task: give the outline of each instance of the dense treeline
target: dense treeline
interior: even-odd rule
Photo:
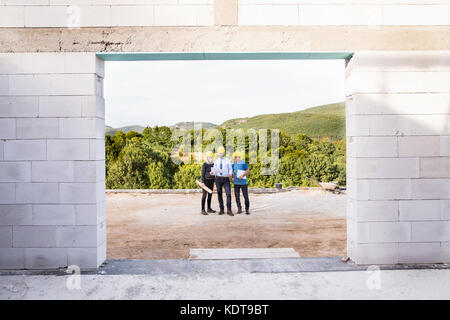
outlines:
[[[198,188],[194,181],[201,178],[201,163],[175,163],[171,158],[171,153],[178,141],[171,141],[172,131],[167,127],[147,127],[142,134],[132,131],[125,134],[120,131],[113,135],[105,135],[106,151],[106,187],[110,189],[129,189]],[[336,181],[341,185],[345,185],[345,167],[345,140],[331,141],[325,137],[320,140],[313,139],[303,134],[299,134],[293,137],[280,131],[280,144],[278,152],[280,157],[279,169],[275,175],[260,175],[262,165],[259,160],[257,164],[249,164],[250,170],[248,181],[250,186],[272,187],[280,181],[285,186],[310,186],[315,185],[310,179],[326,182],[331,181]],[[191,143],[196,137],[194,131],[190,131]],[[225,142],[226,136],[225,130],[221,130]],[[204,147],[211,142],[203,140]],[[246,151],[250,150],[246,139]]]

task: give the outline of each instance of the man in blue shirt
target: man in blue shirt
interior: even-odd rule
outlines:
[[[239,214],[242,213],[242,206],[240,200],[240,191],[242,188],[243,197],[244,195],[246,214],[250,214],[249,208],[250,204],[249,202],[248,191],[247,176],[249,172],[249,168],[247,164],[244,160],[240,160],[240,155],[238,151],[233,154],[234,159],[234,163],[232,165],[233,173],[234,191],[237,205],[238,209],[237,213]]]

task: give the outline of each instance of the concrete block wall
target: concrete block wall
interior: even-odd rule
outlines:
[[[347,123],[347,150],[348,206],[347,210],[348,254],[357,264],[377,264],[450,262],[450,51],[407,52],[356,52],[347,67],[346,75],[347,87],[346,115]]]
[[[446,0],[318,0],[314,1],[310,0],[239,0],[239,25],[300,25],[304,26],[325,25],[361,25],[378,26],[389,25],[396,26],[419,25],[423,26],[432,25],[448,25],[450,21],[450,2]]]
[[[104,102],[102,93],[104,72],[103,62],[93,53],[0,53],[0,269],[39,269],[63,267],[74,264],[84,268],[95,268],[105,260],[106,254],[104,138]]]
[[[214,0],[75,0],[42,0],[30,1],[0,0],[0,27],[94,27],[127,26],[206,26],[214,24]]]

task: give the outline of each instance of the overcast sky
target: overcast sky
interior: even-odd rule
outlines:
[[[191,121],[203,121],[218,124],[233,118],[246,117],[263,114],[299,111],[312,106],[345,101],[344,60],[286,60],[210,61],[168,61],[106,62],[105,90],[106,108],[106,124],[115,127],[130,125],[172,125],[178,122]]]

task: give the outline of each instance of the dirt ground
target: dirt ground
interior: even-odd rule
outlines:
[[[151,194],[129,193],[108,193],[106,197],[107,219],[107,258],[112,259],[188,259],[190,248],[294,248],[301,257],[345,256],[346,236],[345,208],[346,204],[345,195],[326,194],[320,191],[292,191],[273,194],[250,194],[251,215],[242,214],[233,216],[213,214],[206,216],[200,214],[201,194]],[[213,208],[218,210],[217,195],[213,194]],[[233,198],[233,210],[237,211]]]

